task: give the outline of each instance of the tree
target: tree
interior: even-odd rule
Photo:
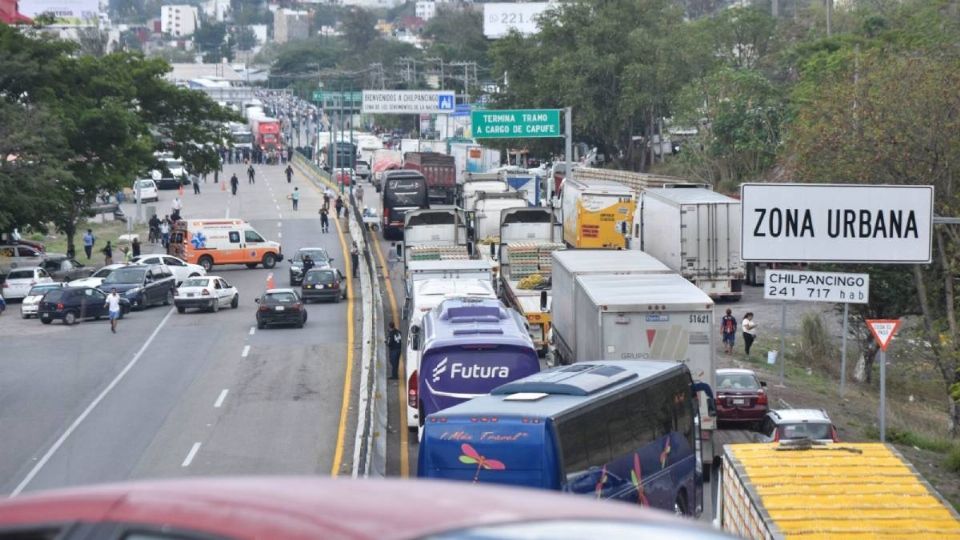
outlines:
[[[442,9],[427,24],[423,34],[432,41],[429,51],[430,56],[440,57],[447,61],[473,61],[485,65],[487,58],[488,40],[483,34],[482,12],[471,10]]]
[[[202,25],[194,31],[193,38],[194,44],[199,51],[204,54],[211,54],[219,55],[222,46],[225,41],[227,31],[225,23],[208,22]],[[219,57],[213,61],[219,62]]]
[[[346,45],[349,50],[355,54],[364,54],[377,36],[376,28],[377,18],[375,14],[370,11],[361,8],[355,7],[343,13],[341,20],[341,31]]]
[[[235,34],[235,39],[238,51],[250,51],[258,44],[256,35],[250,27],[240,27],[238,31]]]

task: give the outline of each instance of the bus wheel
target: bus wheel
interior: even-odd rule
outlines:
[[[213,259],[208,255],[204,255],[198,260],[198,264],[202,266],[206,272],[211,272],[213,265]]]

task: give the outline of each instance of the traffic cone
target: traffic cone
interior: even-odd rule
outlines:
[[[273,273],[272,272],[268,274],[266,281],[266,287],[268,290],[276,288],[275,287],[275,282]]]

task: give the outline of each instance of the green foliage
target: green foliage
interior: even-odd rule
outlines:
[[[827,372],[834,372],[836,365],[836,348],[829,333],[824,326],[823,321],[819,314],[805,314],[801,321],[798,352],[800,362],[805,366],[814,367]]]
[[[886,440],[890,443],[913,447],[923,450],[944,454],[949,452],[951,456],[960,451],[960,447],[947,438],[933,437],[894,427],[887,427]],[[879,431],[875,426],[870,426],[865,431],[866,438],[879,440]]]
[[[355,7],[342,14],[341,21],[341,30],[346,47],[355,54],[364,54],[378,35],[375,28],[377,21],[376,15],[370,11]]]
[[[257,44],[257,37],[253,30],[249,26],[239,27],[239,28],[235,34],[235,39],[238,50],[244,51],[248,51],[254,48]]]
[[[195,47],[203,54],[214,53],[219,54],[220,49],[225,41],[227,33],[226,23],[209,22],[200,26],[193,34],[193,39]]]
[[[960,473],[960,446],[953,446],[948,453],[944,463],[945,467],[951,472],[956,473]]]
[[[442,58],[447,61],[474,61],[485,65],[487,57],[488,41],[483,34],[482,11],[449,9],[439,11],[436,16],[428,22],[423,32],[424,36],[433,40],[427,55]]]

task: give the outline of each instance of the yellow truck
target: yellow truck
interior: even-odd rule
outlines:
[[[602,180],[581,180],[573,178],[564,180],[562,185],[561,204],[563,231],[563,241],[572,248],[583,249],[595,248],[618,249],[626,249],[636,207],[636,195],[630,187],[617,182]]]
[[[908,539],[960,538],[960,516],[917,472],[893,447],[880,443],[836,443],[796,445],[770,443],[725,445],[723,466],[720,478],[716,524],[726,532],[748,539],[828,538],[845,539],[879,538]]]

